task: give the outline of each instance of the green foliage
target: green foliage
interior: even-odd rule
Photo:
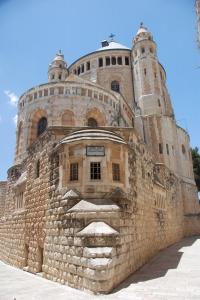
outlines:
[[[195,179],[198,190],[199,192],[200,190],[200,155],[198,151],[199,151],[197,147],[196,146],[193,150],[192,148],[192,152],[193,166]]]

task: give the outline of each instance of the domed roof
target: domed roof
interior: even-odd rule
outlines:
[[[111,131],[96,128],[94,129],[85,129],[76,131],[68,135],[58,143],[61,144],[65,144],[77,141],[84,140],[101,140],[103,141],[108,140],[119,143],[123,144],[127,144],[126,143],[123,138],[122,138],[118,135],[115,133]]]
[[[53,60],[53,61],[57,61],[60,60],[64,61],[64,56],[61,52],[61,50],[59,50],[59,53],[57,53],[54,59]]]
[[[141,33],[147,33],[148,32],[147,28],[143,27],[140,27],[136,34],[137,35]]]
[[[142,22],[141,21],[140,27],[137,32],[136,35],[139,35],[141,33],[146,33],[151,34],[147,28],[147,27],[144,26]]]
[[[121,44],[114,41],[107,41],[107,44],[109,44],[96,50],[97,51],[111,50],[120,49],[129,50],[131,49]]]

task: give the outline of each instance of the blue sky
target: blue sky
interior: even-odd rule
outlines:
[[[158,47],[158,56],[167,73],[167,84],[174,108],[177,121],[179,125],[188,130],[191,138],[191,145],[200,147],[200,95],[200,52],[197,48],[196,41],[196,20],[194,0],[122,0],[28,0],[0,0],[0,136],[0,180],[6,179],[6,171],[13,163],[15,140],[15,118],[17,111],[16,105],[18,97],[25,91],[33,86],[46,82],[48,66],[58,49],[62,49],[68,65],[81,56],[99,48],[101,40],[107,38],[111,32],[116,34],[115,40],[131,48],[133,38],[142,20],[149,29],[153,35]]]

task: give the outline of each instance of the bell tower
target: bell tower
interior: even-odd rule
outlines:
[[[64,59],[64,55],[60,52],[62,51],[60,49],[59,51],[56,55],[51,64],[49,64],[48,75],[48,80],[49,82],[53,82],[64,81],[67,77],[69,73],[67,67],[67,65]]]
[[[132,52],[133,74],[134,81],[135,99],[137,105],[140,109],[142,115],[166,115],[172,117],[174,115],[172,107],[170,98],[165,84],[166,78],[165,70],[159,62],[157,56],[157,48],[152,35],[145,26],[141,23],[140,27],[133,41]]]

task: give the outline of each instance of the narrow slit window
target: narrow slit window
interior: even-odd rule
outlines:
[[[37,178],[39,178],[40,174],[40,161],[39,159],[36,163],[36,167],[35,176]]]
[[[169,146],[170,145],[166,144],[166,149],[168,156],[169,154]]]
[[[163,154],[163,148],[161,143],[159,143],[159,153],[162,154]]]

